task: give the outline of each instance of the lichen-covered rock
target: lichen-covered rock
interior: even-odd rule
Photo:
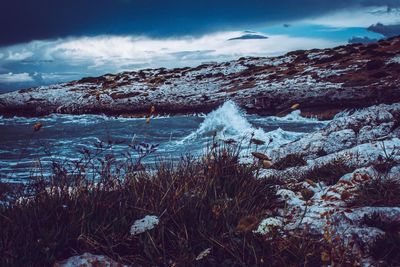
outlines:
[[[360,131],[357,138],[358,139],[358,143],[365,143],[371,141],[376,140],[382,137],[388,136],[391,132],[393,129],[394,123],[392,120],[391,122],[383,123],[379,125],[374,126],[370,125],[364,126]]]
[[[395,115],[400,114],[400,102],[390,105],[383,104],[362,109],[356,111],[351,113],[347,112],[339,114],[324,128],[314,133],[307,134],[300,139],[296,141],[273,150],[270,153],[272,160],[276,161],[285,157],[291,154],[302,154],[307,160],[312,160],[342,151],[346,151],[346,153],[353,153],[366,152],[370,148],[376,153],[381,154],[383,148],[381,147],[380,142],[385,141],[389,141],[394,138],[399,138],[399,130],[395,127],[396,123]],[[357,147],[361,151],[350,150]],[[361,146],[368,143],[369,145]]]
[[[324,151],[329,154],[332,153],[349,148],[351,148],[356,143],[357,139],[356,135],[354,131],[350,129],[345,129],[339,131],[330,133],[327,137],[327,139],[324,145]]]
[[[335,116],[334,120],[330,123],[326,129],[327,132],[334,132],[345,129],[352,129],[357,133],[363,127],[367,125],[378,125],[382,123],[388,122],[392,122],[394,117],[390,112],[387,105],[381,105],[377,106],[372,106],[365,109],[356,110],[356,111],[352,113],[346,112],[341,113]],[[396,110],[400,108],[398,103],[391,106]]]
[[[298,140],[274,149],[269,152],[273,161],[281,160],[292,154],[301,155],[307,159],[307,166],[292,167],[282,170],[267,170],[262,174],[266,176],[281,177],[284,187],[276,192],[281,200],[285,202],[285,208],[278,212],[284,222],[282,229],[289,231],[301,229],[306,229],[329,238],[336,239],[347,245],[352,244],[356,254],[366,256],[362,260],[362,264],[369,265],[372,261],[368,257],[369,249],[376,238],[386,233],[376,225],[366,225],[364,216],[380,216],[379,221],[372,221],[382,224],[400,225],[400,208],[393,204],[381,201],[377,208],[373,206],[373,201],[368,202],[368,192],[360,189],[374,181],[396,181],[400,184],[400,140],[398,122],[398,117],[400,113],[400,103],[390,105],[377,105],[355,111],[338,114],[331,122],[319,131],[305,135]],[[324,175],[332,174],[339,175],[333,184],[328,185],[321,181]],[[268,234],[268,224],[264,223],[259,226],[259,233]],[[319,179],[312,181],[306,179],[313,171]],[[361,193],[362,201],[354,202],[357,198]],[[307,191],[312,193],[305,198],[303,193]],[[371,206],[359,206],[364,203],[372,203]],[[389,207],[381,207],[383,203]],[[266,223],[271,218],[266,218]],[[334,168],[343,169],[338,171]]]

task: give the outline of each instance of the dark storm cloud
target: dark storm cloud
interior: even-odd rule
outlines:
[[[236,27],[245,27],[260,23],[284,22],[323,14],[340,9],[357,6],[386,5],[390,8],[400,6],[400,0],[338,0],[332,1],[310,0],[281,0],[277,1],[259,0],[204,0],[200,1],[182,0],[42,0],[6,0],[1,2],[0,21],[0,46],[24,42],[37,39],[44,39],[71,36],[106,34],[144,34],[155,37],[159,37],[200,34],[211,31],[232,29]]]
[[[263,35],[250,33],[246,33],[248,34],[245,34],[241,36],[228,39],[229,41],[240,40],[246,40],[263,39],[268,39],[268,37]]]

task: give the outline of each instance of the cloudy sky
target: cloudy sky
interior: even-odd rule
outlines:
[[[37,0],[6,0],[1,3],[0,28],[0,92],[21,88],[77,79],[84,77],[152,67],[171,67],[194,66],[203,62],[232,60],[242,56],[268,56],[279,55],[292,50],[331,47],[352,41],[380,39],[400,34],[400,0],[245,0],[204,0],[200,1],[180,0]]]

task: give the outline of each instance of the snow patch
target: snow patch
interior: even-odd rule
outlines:
[[[122,265],[118,263],[106,256],[100,255],[94,255],[90,253],[84,253],[84,254],[76,256],[71,257],[64,261],[55,263],[54,266],[57,267],[77,267],[75,266],[86,267],[101,266],[108,267],[123,267],[127,265]]]
[[[262,221],[254,232],[255,233],[261,234],[264,235],[269,233],[272,231],[281,227],[283,227],[283,223],[282,220],[274,217],[270,217],[263,220]]]
[[[330,121],[319,121],[316,117],[312,117],[310,118],[301,116],[301,110],[295,110],[283,117],[271,116],[270,116],[266,118],[262,118],[262,120],[265,120],[266,119],[270,121],[285,122],[305,122],[316,123],[314,122],[323,123],[327,123]]]
[[[396,56],[387,61],[387,64],[395,63],[396,64],[400,64],[400,56],[398,56],[400,55]]]
[[[324,54],[324,51],[319,51],[321,52],[310,53],[307,55],[308,59],[312,59],[310,60],[317,59],[324,59],[332,57],[332,55],[328,54]]]
[[[133,225],[131,226],[130,233],[131,235],[135,235],[140,234],[149,230],[153,229],[159,222],[159,218],[156,216],[152,215],[148,215],[143,218],[135,221]]]

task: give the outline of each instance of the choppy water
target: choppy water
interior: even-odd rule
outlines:
[[[254,115],[249,115],[239,110],[233,102],[228,102],[216,110],[206,115],[163,117],[152,118],[149,124],[143,118],[117,118],[95,115],[53,115],[39,119],[18,117],[10,118],[0,118],[0,178],[10,180],[25,181],[33,171],[37,171],[38,161],[43,166],[48,166],[54,161],[63,161],[76,160],[82,155],[78,152],[84,148],[91,150],[95,150],[95,144],[101,141],[106,143],[110,140],[116,141],[112,148],[114,153],[122,157],[132,143],[143,142],[153,144],[159,144],[157,151],[150,157],[146,159],[149,163],[160,157],[165,157],[174,160],[185,154],[200,154],[216,132],[218,139],[233,139],[240,140],[250,137],[253,132],[256,138],[272,143],[267,147],[270,149],[295,140],[307,132],[311,132],[322,127],[325,123],[312,119],[302,118],[297,110],[283,118],[275,117],[262,117]],[[39,120],[43,125],[40,131],[34,132],[33,125]]]

